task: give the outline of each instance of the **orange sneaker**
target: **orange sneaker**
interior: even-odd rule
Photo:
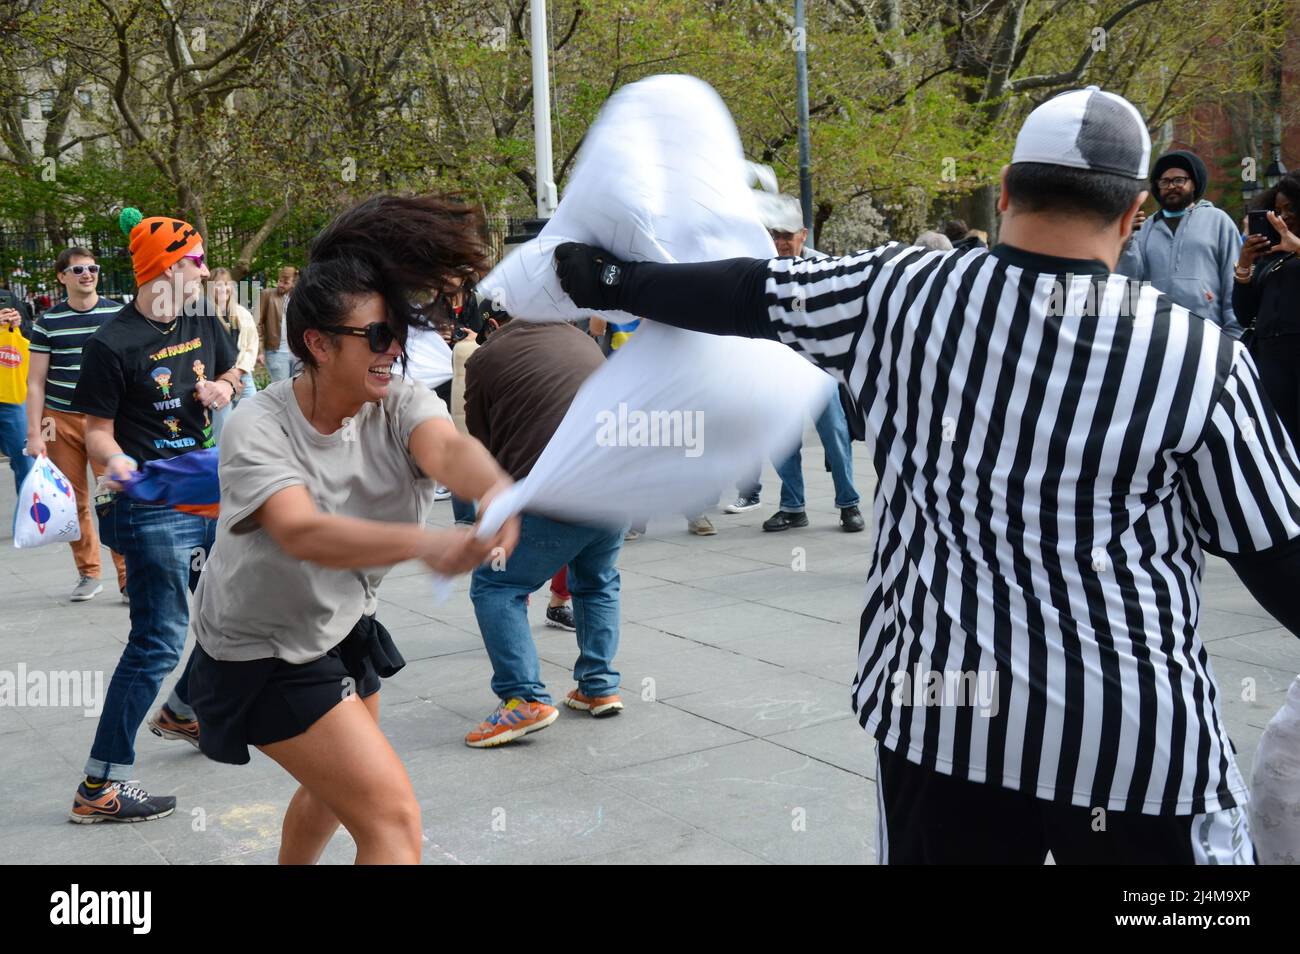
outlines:
[[[75,823],[88,824],[103,822],[119,822],[134,823],[166,817],[174,812],[177,800],[175,796],[151,796],[136,785],[127,782],[107,781],[96,789],[89,789],[88,780],[83,780],[75,793],[73,806],[70,813],[70,820]]]
[[[196,719],[184,720],[180,719],[164,704],[157,713],[146,722],[151,732],[161,738],[187,741],[197,749],[199,745],[199,724]]]
[[[555,721],[559,711],[553,706],[539,702],[513,698],[500,704],[494,712],[465,737],[465,743],[471,747],[492,747],[508,743],[528,733],[543,729]]]
[[[575,689],[570,691],[566,696],[564,701],[566,706],[573,709],[587,711],[594,717],[604,717],[618,714],[624,707],[619,695],[613,694],[596,697],[590,697]]]

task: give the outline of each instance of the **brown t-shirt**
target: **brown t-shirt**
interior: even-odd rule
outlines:
[[[527,476],[554,433],[581,385],[605,361],[599,347],[591,337],[567,323],[512,321],[493,334],[466,362],[465,413],[467,431],[481,442],[516,482]]]

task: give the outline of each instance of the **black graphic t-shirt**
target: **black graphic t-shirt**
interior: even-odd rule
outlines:
[[[113,319],[105,322],[87,341],[83,350],[80,375],[72,403],[72,411],[114,420],[114,437],[124,452],[140,462],[177,456],[192,450],[215,446],[210,413],[194,394],[199,380],[213,380],[234,366],[237,354],[229,335],[214,317],[182,315],[166,326],[143,316],[133,304],[126,304]]]

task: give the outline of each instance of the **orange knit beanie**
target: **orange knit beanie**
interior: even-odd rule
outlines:
[[[119,226],[128,237],[137,286],[141,286],[160,275],[164,270],[202,244],[202,239],[194,227],[180,220],[161,216],[144,218],[138,208],[124,208],[119,217]]]

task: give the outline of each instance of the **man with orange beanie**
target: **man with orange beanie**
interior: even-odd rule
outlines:
[[[151,796],[139,786],[125,784],[133,772],[135,736],[164,681],[180,660],[189,623],[188,595],[214,542],[216,520],[166,507],[139,504],[116,492],[140,464],[215,446],[210,415],[230,403],[241,381],[230,336],[202,309],[203,281],[208,277],[201,235],[187,222],[160,216],[144,218],[137,209],[124,209],[119,222],[128,237],[138,290],[135,300],[102,325],[86,342],[71,410],[86,415],[86,449],[93,462],[108,472],[107,494],[96,499],[102,540],[126,559],[131,626],[127,644],[110,682],[82,784],[78,787],[70,815],[73,822],[140,821],[171,815],[177,800],[172,796]],[[155,735],[198,743],[198,725],[187,703],[187,668],[167,702],[148,724]]]

